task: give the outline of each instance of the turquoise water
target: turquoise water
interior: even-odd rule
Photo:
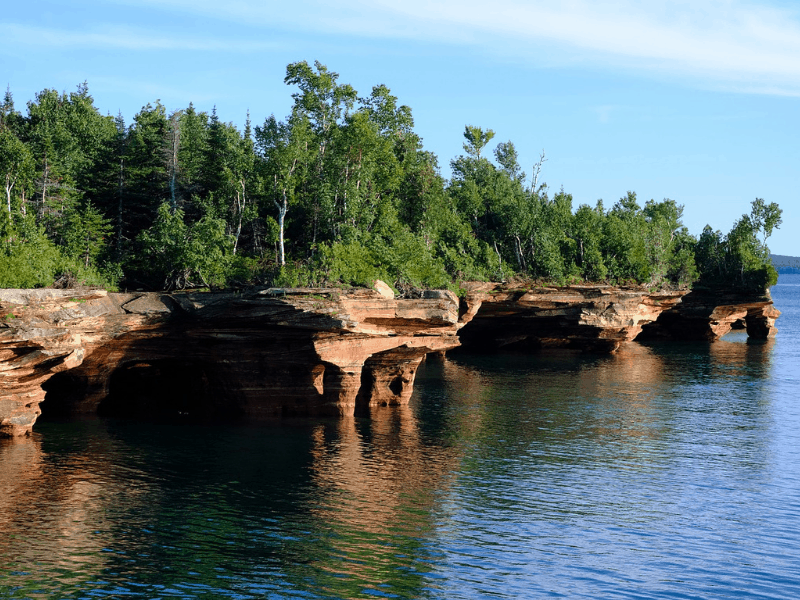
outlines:
[[[570,353],[454,357],[422,367],[410,407],[376,410],[370,419],[299,421],[264,427],[171,426],[98,419],[38,424],[33,438],[0,444],[0,598],[772,598],[800,598],[800,275],[783,275],[771,293],[782,314],[776,340],[752,344],[737,333],[718,343],[630,345],[613,356],[586,356]]]

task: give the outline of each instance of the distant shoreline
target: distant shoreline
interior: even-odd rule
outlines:
[[[795,257],[791,256],[770,254],[770,258],[774,267],[775,267],[779,274],[800,274],[800,257]]]

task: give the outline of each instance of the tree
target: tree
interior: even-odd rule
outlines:
[[[492,251],[496,260],[486,265],[500,280],[508,277],[508,260],[515,260],[521,271],[526,268],[522,241],[530,224],[528,205],[522,179],[512,177],[507,168],[500,170],[487,159],[479,156],[482,148],[494,135],[491,130],[484,132],[479,128],[467,126],[464,135],[468,142],[464,146],[468,156],[461,156],[451,162],[453,177],[448,190],[455,201],[459,211],[470,223],[474,236],[485,243]],[[514,149],[505,145],[506,153],[501,153],[510,168],[514,172],[513,155],[507,151]]]
[[[603,259],[602,250],[602,235],[605,216],[602,201],[599,201],[594,209],[588,205],[581,205],[575,213],[571,230],[572,236],[576,243],[576,251],[575,262],[583,279],[590,281],[603,281],[606,277],[608,272]]]
[[[499,143],[495,150],[495,157],[497,161],[502,167],[505,173],[514,181],[523,181],[527,175],[522,171],[519,161],[518,154],[514,145],[511,141]]]
[[[204,166],[204,176],[207,196],[200,199],[205,207],[205,212],[224,219],[227,224],[227,233],[231,234],[234,241],[233,252],[236,253],[243,226],[255,217],[256,212],[249,200],[249,185],[254,174],[255,158],[253,141],[249,136],[245,138],[232,123],[224,123],[219,120],[214,109],[209,125]]]
[[[97,181],[98,165],[104,162],[110,143],[117,136],[113,117],[100,115],[85,83],[78,85],[76,92],[60,94],[53,89],[46,89],[36,95],[35,101],[28,104],[27,142],[35,160],[37,203],[37,218],[44,223],[50,236],[63,242],[62,228],[65,215],[85,198],[102,205],[101,188]]]
[[[282,267],[286,264],[285,243],[285,222],[290,206],[296,199],[301,182],[304,178],[308,167],[309,157],[309,145],[312,141],[311,125],[304,114],[293,114],[288,123],[277,121],[273,115],[267,118],[262,127],[256,127],[256,139],[261,155],[260,170],[270,192],[269,196],[277,210],[279,233],[279,263]]]
[[[224,285],[232,251],[232,238],[225,233],[225,220],[206,215],[191,226],[185,223],[183,210],[170,210],[169,203],[165,202],[159,208],[153,225],[139,235],[138,240],[141,247],[141,269],[155,286],[164,289],[182,289],[199,285],[207,287],[219,287]]]
[[[608,269],[609,277],[619,281],[627,280],[641,282],[648,282],[651,277],[651,269],[648,259],[645,235],[647,224],[638,203],[634,192],[630,191],[615,204],[606,216],[604,230],[603,251],[604,261]]]
[[[192,215],[194,208],[187,205],[191,198],[205,196],[211,191],[204,187],[204,177],[208,152],[209,120],[207,112],[197,112],[191,102],[186,110],[181,111],[179,121],[177,125],[180,131],[180,141],[178,149],[178,183],[176,195],[177,206]]]
[[[782,212],[777,203],[766,204],[764,200],[760,198],[756,198],[751,204],[750,220],[756,235],[761,234],[763,244],[766,244],[766,240],[770,237],[774,229],[779,228],[782,223]]]
[[[719,231],[714,232],[708,225],[698,240],[695,250],[701,283],[712,286],[729,286],[735,282],[743,291],[760,292],[777,282],[777,272],[771,262],[766,240],[775,228],[780,227],[782,212],[776,203],[766,204],[761,198],[756,198],[751,204],[751,213],[743,215],[735,222],[730,232],[723,237]]]
[[[326,66],[315,60],[313,69],[306,61],[288,64],[284,82],[288,85],[296,85],[300,91],[292,94],[293,99],[292,118],[296,119],[304,115],[308,118],[313,136],[314,155],[312,161],[313,167],[303,187],[303,201],[311,221],[311,236],[310,245],[312,249],[320,236],[321,228],[325,227],[328,239],[334,238],[336,234],[336,198],[331,171],[331,147],[335,142],[337,130],[353,107],[357,97],[356,91],[348,84],[337,84],[339,74],[328,70]]]
[[[54,90],[46,89],[36,95],[36,101],[28,103],[28,132],[29,144],[36,162],[37,219],[45,225],[48,233],[54,237],[65,213],[75,202],[75,184],[70,167],[76,163],[75,156],[76,152],[75,143],[67,128],[66,107],[68,100],[65,93],[62,97]]]
[[[10,87],[8,87],[4,95],[2,103],[0,103],[0,129],[8,129],[19,137],[23,132],[23,128],[25,124],[25,120],[21,114],[15,109],[13,97]]]
[[[154,105],[148,103],[135,115],[134,120],[128,131],[128,136],[124,161],[127,166],[125,192],[126,204],[122,232],[123,238],[132,239],[152,223],[161,204],[170,200],[169,178],[166,158],[169,154],[169,125],[165,108],[159,101]]]
[[[113,230],[113,227],[108,219],[103,216],[90,202],[82,209],[72,211],[67,217],[67,223],[64,234],[67,254],[79,259],[87,268],[92,264],[96,264],[96,260],[107,246],[107,239]]]
[[[103,143],[90,173],[85,176],[85,196],[97,210],[113,222],[113,236],[115,257],[118,262],[122,260],[125,247],[125,220],[127,216],[128,186],[128,176],[126,159],[128,152],[128,134],[123,117],[120,112],[114,120],[114,132]]]
[[[495,135],[494,131],[490,129],[484,131],[482,128],[471,125],[466,125],[463,135],[466,141],[462,146],[469,156],[480,159],[480,154],[482,150]]]
[[[169,117],[167,132],[167,138],[164,150],[167,169],[167,174],[169,182],[170,202],[172,209],[175,210],[178,206],[178,201],[179,193],[178,188],[179,158],[181,131],[181,122],[182,110],[172,111]]]
[[[647,225],[644,229],[645,244],[650,270],[650,285],[659,285],[668,275],[672,264],[676,237],[683,228],[681,220],[684,208],[671,199],[664,199],[660,204],[650,199],[645,205],[642,214]]]
[[[292,94],[294,105],[293,110],[307,114],[317,134],[322,136],[320,142],[325,145],[327,134],[345,117],[357,98],[357,92],[348,84],[341,85],[337,84],[339,74],[328,70],[326,66],[315,60],[313,69],[304,61],[288,64],[284,81],[285,85],[297,85],[300,91]]]
[[[4,186],[5,198],[5,206],[8,219],[11,220],[12,210],[18,209],[25,213],[26,191],[30,188],[33,174],[33,160],[28,148],[6,127],[0,125],[0,177]],[[12,201],[19,197],[19,202]]]

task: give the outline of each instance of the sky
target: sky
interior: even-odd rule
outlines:
[[[0,18],[0,83],[9,85],[19,110],[43,88],[70,92],[85,80],[100,112],[123,115],[128,123],[144,105],[160,100],[170,112],[193,104],[243,128],[248,110],[255,125],[272,114],[282,119],[290,112],[292,89],[282,82],[289,62],[318,60],[365,96],[378,84],[386,84],[401,103],[410,106],[425,149],[438,154],[443,176],[450,176],[449,161],[461,154],[465,124],[494,129],[496,142],[513,141],[528,175],[544,151],[540,182],[572,194],[574,208],[602,199],[607,209],[631,189],[641,202],[671,198],[684,206],[684,224],[697,236],[706,224],[726,233],[757,197],[781,205],[784,222],[767,242],[773,253],[800,257],[800,3],[793,1],[694,0],[562,0],[558,2],[534,0],[455,1],[383,0],[316,1],[216,0],[35,0],[7,3]]]

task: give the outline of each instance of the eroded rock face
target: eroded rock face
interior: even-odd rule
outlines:
[[[486,346],[571,347],[586,350],[613,351],[623,342],[635,339],[641,331],[643,325],[655,321],[663,311],[676,305],[686,293],[681,291],[650,293],[642,289],[617,288],[609,286],[536,287],[527,289],[511,289],[495,284],[469,284],[462,318],[470,322],[460,333],[464,346]]]
[[[755,297],[734,294],[704,293],[681,290],[651,292],[644,288],[602,286],[528,287],[515,289],[495,283],[471,283],[463,285],[468,291],[461,307],[462,321],[467,323],[459,334],[464,347],[480,348],[510,346],[539,348],[552,347],[566,347],[597,351],[615,351],[621,343],[639,339],[699,339],[713,341],[728,333],[737,321],[745,321],[750,338],[765,339],[775,334],[775,320],[779,314],[768,294]]]
[[[38,290],[0,290],[0,434],[21,435],[31,431],[46,395],[53,412],[206,416],[221,415],[254,418],[288,414],[311,415],[353,415],[357,405],[405,403],[411,395],[415,370],[426,353],[457,347],[458,299],[447,294],[415,300],[396,300],[371,290],[267,289],[242,293],[110,294],[100,290],[77,295],[74,291]]]
[[[240,293],[110,294],[104,291],[0,290],[0,435],[23,435],[30,432],[44,401],[48,411],[176,418],[227,416],[255,419],[286,415],[351,415],[368,407],[406,404],[412,393],[416,370],[427,353],[442,353],[461,344],[482,351],[504,346],[535,348],[561,346],[608,352],[633,339],[697,339],[714,341],[742,322],[752,338],[773,337],[778,314],[768,294],[756,297],[695,291],[650,292],[646,289],[585,286],[512,288],[493,283],[471,283],[462,302],[450,291],[428,291],[419,299],[396,299],[379,285],[376,290],[300,289],[255,289]]]
[[[657,320],[644,326],[640,340],[657,339],[703,340],[716,341],[738,325],[743,325],[751,339],[768,339],[778,333],[774,323],[781,313],[775,308],[768,290],[764,295],[749,295],[728,291],[696,289],[684,295],[682,301],[664,311]]]

